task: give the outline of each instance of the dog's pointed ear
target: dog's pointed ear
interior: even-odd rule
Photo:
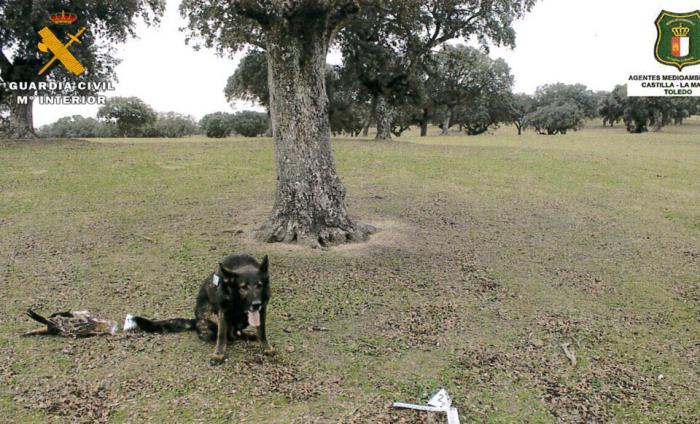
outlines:
[[[229,278],[235,277],[235,274],[232,273],[224,267],[223,263],[219,263],[219,272],[222,277]]]
[[[268,262],[268,257],[266,254],[263,259],[259,267],[259,272],[264,275],[267,275],[268,273],[268,268],[269,260]]]

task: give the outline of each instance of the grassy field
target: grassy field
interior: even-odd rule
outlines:
[[[250,234],[271,209],[274,186],[273,144],[268,139],[104,140],[45,142],[0,142],[0,422],[229,422],[326,423],[426,422],[423,415],[390,409],[391,401],[423,402],[440,386],[449,390],[464,422],[697,422],[700,405],[700,120],[656,134],[628,135],[624,130],[593,127],[564,136],[513,135],[511,128],[481,136],[417,137],[411,134],[393,142],[341,139],[333,141],[338,170],[348,188],[348,206],[354,215],[382,229],[369,243],[321,251],[255,243]],[[22,315],[29,306],[41,312],[83,309],[121,321],[127,312],[160,318],[190,316],[198,284],[223,255],[237,251],[270,256],[273,290],[268,335],[279,354],[272,358],[261,358],[254,342],[231,346],[227,363],[217,368],[207,365],[213,349],[192,334],[120,336],[77,340],[17,337],[35,325]],[[563,342],[576,355],[576,366],[564,355]]]

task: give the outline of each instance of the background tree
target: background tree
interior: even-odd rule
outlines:
[[[104,105],[99,108],[97,115],[98,119],[114,123],[118,130],[120,136],[127,137],[131,137],[143,135],[145,128],[152,124],[156,121],[157,115],[155,111],[148,105],[140,99],[136,97],[113,97],[106,100]]]
[[[512,27],[514,20],[523,16],[535,4],[536,0],[429,0],[419,1],[397,0],[364,0],[360,13],[352,17],[349,24],[340,34],[339,40],[345,66],[353,69],[359,81],[363,83],[374,99],[378,139],[389,139],[392,117],[396,101],[402,99],[411,81],[418,81],[411,76],[421,71],[432,50],[448,41],[459,38],[468,39],[474,37],[485,47],[489,42],[496,45],[515,46],[515,33]]]
[[[197,134],[199,130],[197,123],[192,116],[184,115],[174,112],[167,112],[165,113],[158,113],[155,121],[151,125],[144,128],[143,136],[150,137],[154,137],[177,138]]]
[[[512,123],[516,128],[518,132],[518,136],[522,134],[522,130],[526,128],[526,116],[535,111],[535,102],[532,96],[522,93],[518,93],[508,97],[508,101],[510,102],[510,117],[508,121]]]
[[[165,7],[165,0],[73,0],[69,1],[51,0],[5,0],[0,3],[0,78],[2,82],[74,81],[91,82],[111,81],[115,78],[114,69],[119,60],[111,52],[109,46],[121,44],[129,37],[134,36],[137,18],[141,17],[147,23],[157,23]],[[68,33],[74,33],[83,25],[89,29],[80,37],[81,45],[70,51],[88,71],[76,78],[60,66],[55,66],[39,77],[38,72],[51,57],[36,48],[40,38],[37,32],[48,25],[60,40],[66,40]],[[29,138],[35,136],[33,121],[33,103],[22,104],[17,101],[18,96],[45,95],[57,94],[50,91],[37,92],[26,90],[0,93],[0,103],[5,103],[10,111],[8,136],[15,138]],[[62,10],[75,14],[78,18],[72,25],[53,25],[48,16]],[[95,93],[84,90],[71,92],[61,91],[65,95],[86,95]]]
[[[327,92],[329,99],[329,116],[332,134],[347,134],[353,136],[359,136],[361,132],[365,127],[367,118],[370,112],[371,106],[368,98],[358,81],[353,78],[342,66],[327,66],[326,79]]]
[[[102,124],[94,118],[88,118],[78,115],[60,118],[56,122],[43,126],[36,131],[40,137],[57,138],[86,138],[95,137],[98,132],[98,127]]]
[[[614,90],[606,95],[601,101],[599,107],[599,114],[602,118],[604,127],[609,124],[612,127],[623,118],[625,108],[626,92],[625,86],[617,85]]]
[[[248,52],[248,54],[242,58],[234,74],[229,77],[224,91],[227,101],[232,102],[237,99],[254,102],[259,104],[269,111],[269,104],[270,98],[268,84],[267,59],[265,52],[259,49],[255,49]]]
[[[698,100],[694,97],[679,97],[675,98],[670,98],[671,108],[671,119],[674,125],[682,125],[685,119],[697,113]]]
[[[625,104],[625,109],[623,117],[628,132],[637,134],[649,131],[658,132],[666,125],[672,122],[673,110],[673,106],[671,99],[659,97],[627,97]]]
[[[469,136],[479,135],[484,133],[490,129],[496,127],[502,123],[509,122],[510,116],[510,104],[508,101],[508,93],[490,96],[486,94],[466,103],[462,106],[458,107],[455,115],[456,121]]]
[[[116,120],[99,121],[93,118],[74,115],[75,116],[60,118],[56,122],[40,127],[36,132],[40,137],[59,138],[83,138],[124,136],[123,132],[116,126]],[[141,137],[182,137],[198,133],[199,129],[197,124],[191,116],[182,115],[174,112],[158,113],[156,120],[149,125],[138,126],[129,132],[128,136]]]
[[[329,46],[345,18],[359,9],[355,0],[319,0],[299,1],[277,0],[184,0],[181,4],[181,12],[188,20],[188,27],[191,35],[206,44],[231,53],[252,44],[266,50],[269,76],[270,109],[277,162],[275,204],[271,216],[257,234],[260,239],[270,242],[296,242],[315,247],[366,239],[372,228],[349,218],[345,203],[345,189],[335,169],[330,143],[329,107],[325,84],[326,58]]]
[[[236,113],[232,117],[230,123],[232,131],[245,137],[255,137],[263,135],[267,132],[269,125],[269,120],[266,113],[251,111],[244,111]]]
[[[622,117],[628,132],[637,134],[649,131],[658,132],[665,126],[673,123],[677,124],[681,124],[686,117],[690,116],[696,112],[698,103],[696,99],[679,97],[675,98],[653,97],[635,97],[627,96],[627,85],[621,85],[616,87],[613,93],[617,102],[623,105],[623,112]]]
[[[396,40],[395,34],[401,27],[385,16],[385,7],[391,11],[391,6],[376,2],[364,2],[359,16],[353,17],[345,30],[341,32],[340,43],[343,56],[343,62],[347,72],[355,79],[361,83],[371,101],[370,113],[374,116],[377,127],[376,140],[390,140],[392,123],[394,119],[396,105],[407,95],[407,87],[410,65],[405,44]]]
[[[567,103],[578,108],[585,118],[591,119],[598,116],[598,100],[592,91],[588,90],[586,86],[581,84],[570,85],[561,83],[543,85],[537,89],[535,93],[535,101],[538,106],[562,105]]]
[[[207,137],[214,138],[223,138],[229,136],[233,131],[233,124],[232,126],[233,115],[225,112],[217,112],[209,114],[203,116],[199,123],[200,127]]]
[[[540,107],[535,111],[527,115],[525,119],[525,125],[529,127],[533,127],[537,133],[549,135],[566,134],[568,130],[576,130],[582,127],[584,122],[585,116],[579,107],[571,102],[557,102],[552,104]]]
[[[433,65],[426,86],[426,91],[431,99],[431,103],[438,111],[435,115],[442,116],[441,125],[443,135],[449,134],[449,128],[456,123],[467,128],[468,134],[473,135],[484,133],[491,125],[508,120],[508,101],[514,80],[508,66],[502,59],[493,60],[486,54],[472,47],[463,45],[451,46],[445,45],[442,50],[434,55]]]
[[[420,136],[423,137],[427,136],[428,132],[428,126],[435,118],[434,111],[435,113],[435,106],[427,95],[425,95],[424,100],[421,105],[418,112],[413,115],[413,119],[416,125],[420,126]]]

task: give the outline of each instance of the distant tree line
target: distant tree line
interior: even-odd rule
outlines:
[[[233,114],[220,112],[204,116],[198,123],[193,117],[173,112],[157,113],[150,106],[137,97],[112,97],[98,110],[97,119],[77,115],[62,118],[53,123],[39,128],[37,132],[40,137],[61,138],[124,137],[134,137],[175,138],[205,133],[208,137],[225,137],[233,134],[248,137],[254,137],[268,133],[269,121],[266,114],[252,111],[245,111]]]
[[[603,120],[604,125],[613,126],[617,123],[622,122],[630,133],[640,133],[648,131],[658,131],[666,125],[682,125],[685,119],[691,116],[700,114],[700,99],[693,97],[627,97],[627,85],[617,85],[613,91],[604,95],[599,103],[599,113]]]
[[[611,92],[593,92],[583,85],[551,84],[539,87],[533,95],[511,93],[513,78],[505,61],[491,59],[484,53],[471,47],[459,45],[445,47],[433,55],[436,75],[412,82],[414,91],[399,104],[394,102],[389,130],[393,136],[400,136],[411,127],[419,127],[424,137],[430,124],[438,126],[445,135],[455,128],[466,135],[478,135],[504,124],[513,125],[520,135],[526,129],[545,135],[563,134],[581,129],[589,119],[601,118],[605,127],[622,123],[630,133],[657,131],[667,125],[681,125],[687,117],[700,114],[700,98],[628,97],[626,85],[619,85]],[[77,115],[66,117],[37,129],[38,136],[54,138],[129,137],[177,138],[198,134],[219,138],[235,135],[254,137],[270,134],[269,113],[250,111],[234,113],[218,112],[206,115],[198,122],[193,117],[172,112],[158,113],[137,97],[112,97],[100,108],[96,119]],[[376,112],[374,101],[364,93],[361,86],[343,66],[328,65],[326,69],[326,87],[329,98],[330,123],[333,135],[357,136],[366,134]],[[257,102],[268,108],[267,68],[263,51],[253,51],[246,55],[224,89],[227,100],[243,99]]]
[[[520,134],[527,129],[545,135],[556,135],[579,130],[591,119],[602,118],[605,126],[623,122],[630,132],[657,131],[666,124],[682,124],[684,118],[698,113],[698,101],[691,98],[634,98],[626,96],[626,86],[618,86],[611,92],[589,90],[585,85],[556,83],[539,87],[533,95],[512,93],[513,79],[509,66],[501,59],[492,59],[479,49],[464,45],[443,45],[440,49],[425,53],[420,67],[389,82],[394,57],[389,54],[373,56],[366,52],[354,52],[362,57],[364,65],[350,61],[354,56],[346,52],[344,65],[326,65],[326,91],[329,98],[330,129],[334,135],[367,136],[370,126],[377,126],[377,138],[382,140],[401,135],[411,127],[418,127],[422,136],[427,135],[429,124],[437,125],[445,136],[455,129],[467,135],[478,135],[503,125],[513,125]],[[224,91],[228,101],[243,100],[256,102],[269,110],[269,96],[266,55],[264,51],[257,49],[249,52],[229,79]]]

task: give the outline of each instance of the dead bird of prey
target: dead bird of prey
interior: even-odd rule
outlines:
[[[34,320],[44,324],[44,327],[23,334],[23,336],[42,335],[56,335],[75,338],[80,337],[87,337],[99,335],[115,335],[119,328],[116,322],[95,317],[88,311],[83,311],[63,312],[55,313],[46,318],[29,309],[26,314]]]

